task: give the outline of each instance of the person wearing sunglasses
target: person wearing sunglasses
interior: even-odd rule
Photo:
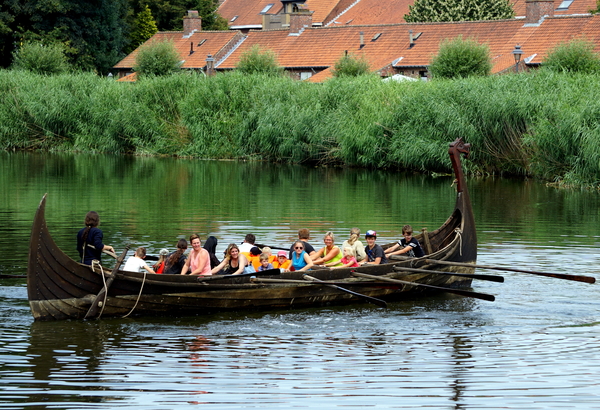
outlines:
[[[305,271],[310,269],[313,265],[313,261],[305,250],[304,245],[302,241],[296,241],[293,245],[292,259],[291,257],[292,264],[291,268],[296,271]]]

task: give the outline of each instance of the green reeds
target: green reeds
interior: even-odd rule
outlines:
[[[208,77],[201,74],[179,74],[167,77],[145,78],[134,84],[120,83],[88,74],[45,76],[18,71],[0,70],[0,147],[6,150],[19,149],[68,150],[88,152],[106,152],[208,158],[254,159],[281,162],[328,164],[438,172],[449,172],[448,143],[460,136],[475,146],[470,160],[464,163],[470,173],[524,175],[564,184],[598,186],[600,181],[600,79],[596,76],[544,72],[442,81],[397,83],[384,82],[373,76],[332,79],[321,84],[294,81],[289,78],[231,73]]]

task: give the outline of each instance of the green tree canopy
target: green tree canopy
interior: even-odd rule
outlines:
[[[600,56],[594,52],[595,43],[582,39],[576,39],[569,42],[559,44],[550,51],[542,63],[542,68],[553,71],[562,72],[578,72],[591,74],[594,73],[600,73]]]
[[[404,16],[405,22],[441,22],[510,19],[514,17],[514,12],[510,0],[416,0],[413,4],[409,6],[409,13]]]
[[[370,73],[369,63],[364,55],[356,56],[352,54],[346,54],[336,61],[332,72],[335,77],[350,76],[356,76],[368,74]]]
[[[157,41],[145,45],[140,48],[137,55],[134,67],[133,67],[140,77],[149,76],[161,76],[176,73],[180,68],[180,57],[173,43],[168,41]]]
[[[136,17],[133,23],[133,28],[130,37],[131,41],[127,50],[130,52],[145,42],[155,34],[156,34],[158,30],[150,9],[146,4],[144,9],[136,15]]]
[[[492,65],[489,51],[489,47],[485,44],[480,44],[476,41],[472,39],[463,40],[462,35],[452,39],[443,40],[438,53],[433,59],[429,67],[430,72],[434,78],[462,78],[472,76],[482,76],[489,75],[491,71]]]
[[[280,75],[283,70],[278,64],[276,55],[272,50],[266,49],[263,50],[259,45],[254,45],[248,51],[243,52],[235,68],[239,71],[245,74],[259,74]]]

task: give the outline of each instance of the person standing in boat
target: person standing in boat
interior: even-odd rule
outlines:
[[[385,250],[385,253],[389,255],[398,255],[405,254],[410,257],[420,257],[424,256],[424,252],[419,242],[412,236],[413,232],[411,225],[405,225],[402,229],[402,234],[404,238],[397,242],[398,243]]]
[[[365,248],[366,257],[362,264],[362,265],[369,264],[382,264],[388,262],[383,249],[381,246],[376,244],[376,239],[377,235],[375,230],[368,230],[365,235],[365,238],[367,242],[367,246]]]
[[[299,240],[293,244],[294,251],[292,254],[291,260],[292,264],[291,265],[290,270],[299,271],[304,271],[308,270],[313,266],[313,262],[310,256],[305,250],[303,241]]]
[[[165,264],[164,274],[180,274],[185,266],[186,258],[184,254],[188,247],[187,239],[181,238],[177,244],[177,250],[168,255]]]
[[[358,239],[360,236],[360,228],[352,228],[350,231],[350,238],[343,243],[341,248],[342,250],[346,247],[351,247],[354,251],[357,262],[362,262],[366,258],[366,254],[362,242]]]
[[[208,251],[201,247],[201,240],[197,234],[192,234],[189,239],[193,249],[190,253],[181,272],[181,275],[186,275],[189,269],[191,275],[211,275],[210,258]]]
[[[298,240],[302,241],[305,252],[311,257],[316,253],[314,247],[308,242],[310,239],[310,232],[307,228],[303,228],[298,230]],[[294,250],[295,243],[293,243],[290,248],[288,257],[291,261]]]
[[[233,243],[228,246],[228,247],[225,253],[225,257],[221,263],[216,267],[211,270],[212,274],[234,275],[243,273],[245,268],[249,263],[245,255],[241,253],[237,245]]]
[[[146,253],[146,249],[143,247],[138,247],[133,255],[127,259],[127,261],[123,269],[124,271],[133,272],[139,272],[143,269],[152,274],[156,272],[148,266],[145,261]]]
[[[340,248],[334,245],[334,234],[330,231],[325,234],[324,239],[325,247],[321,248],[315,255],[311,256],[315,265],[322,265],[326,264],[333,267],[342,265],[340,261],[343,256]]]
[[[114,248],[111,246],[103,244],[103,232],[98,227],[100,223],[100,219],[98,213],[94,211],[90,211],[86,215],[84,223],[85,227],[80,230],[77,235],[77,249],[81,259],[81,263],[91,265],[93,260],[101,261],[102,251],[110,251],[114,253]]]

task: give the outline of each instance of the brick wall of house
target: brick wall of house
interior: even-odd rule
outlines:
[[[526,0],[526,23],[537,23],[545,16],[554,17],[554,2],[551,0]]]
[[[306,27],[308,28],[312,27],[312,17],[313,11],[301,11],[290,14],[290,33],[299,33],[302,29]]]

